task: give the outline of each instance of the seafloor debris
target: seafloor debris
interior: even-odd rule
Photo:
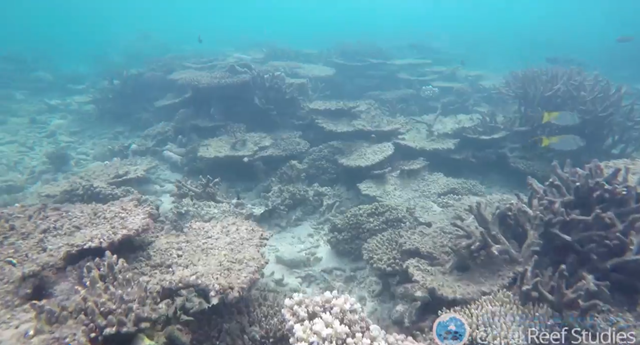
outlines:
[[[176,192],[175,190],[174,196],[180,199],[185,199],[187,198],[191,200],[202,201],[211,201],[217,203],[223,203],[228,201],[221,197],[219,190],[220,178],[213,179],[212,177],[208,176],[204,177],[200,176],[200,179],[195,182],[187,180],[179,180],[175,182]]]

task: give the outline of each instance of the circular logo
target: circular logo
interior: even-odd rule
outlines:
[[[433,335],[435,340],[438,345],[462,345],[467,342],[469,335],[469,328],[465,320],[457,314],[450,313],[441,315],[434,323],[433,328]]]

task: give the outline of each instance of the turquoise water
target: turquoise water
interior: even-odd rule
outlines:
[[[257,45],[274,44],[296,48],[321,49],[340,43],[356,41],[386,45],[414,42],[426,42],[453,52],[473,68],[494,70],[498,72],[543,64],[545,56],[558,55],[577,58],[615,78],[640,74],[640,40],[622,45],[614,41],[620,35],[640,35],[640,23],[635,18],[640,11],[640,1],[547,1],[499,1],[457,0],[441,1],[284,1],[190,1],[156,0],[123,1],[31,0],[12,1],[6,0],[0,15],[0,51],[18,52],[46,59],[66,68],[87,70],[108,64],[138,64],[146,58],[171,53],[189,53],[232,48],[241,49]],[[203,45],[197,42],[198,34],[204,41]]]

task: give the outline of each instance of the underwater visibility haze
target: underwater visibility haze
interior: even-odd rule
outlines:
[[[640,3],[631,1],[231,1],[24,1],[3,3],[0,20],[0,344],[265,345],[540,344],[530,335],[569,332],[562,344],[610,343],[637,344],[640,289],[640,156],[640,25],[636,19]]]

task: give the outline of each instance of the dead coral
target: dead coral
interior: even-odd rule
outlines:
[[[79,283],[65,295],[40,302],[32,302],[30,305],[35,314],[36,324],[35,328],[29,335],[37,341],[42,341],[37,338],[48,338],[51,343],[60,342],[78,344],[102,343],[112,336],[128,336],[132,338],[138,332],[151,329],[164,323],[170,312],[170,301],[161,302],[160,291],[150,286],[138,277],[132,274],[125,261],[107,252],[104,259],[98,259],[85,265],[80,275]],[[73,280],[67,284],[74,285]]]
[[[211,139],[206,140],[200,144],[197,154],[198,159],[207,162],[212,162],[227,159],[243,160],[246,162],[263,159],[289,157],[303,153],[311,146],[308,142],[300,138],[300,133],[296,132],[284,132],[271,135],[263,133],[251,132],[233,132]]]
[[[390,143],[382,143],[378,144],[364,144],[358,145],[346,154],[338,158],[338,162],[343,166],[350,168],[364,168],[374,166],[388,159],[394,153],[394,146]]]
[[[358,115],[352,112],[359,106],[359,102],[331,101],[315,101],[306,105],[307,111],[310,115],[331,118],[342,118],[355,117]]]
[[[407,270],[412,281],[418,284],[421,289],[433,299],[445,303],[460,304],[469,302],[507,287],[513,279],[514,273],[513,269],[509,268],[505,269],[497,265],[482,266],[482,265],[466,271],[452,270],[446,266],[436,265],[429,261],[419,258],[414,258],[405,262],[405,269]]]
[[[229,158],[237,158],[242,159],[256,154],[260,149],[268,147],[273,141],[269,135],[262,133],[235,133],[231,135],[226,135],[203,141],[198,148],[198,158],[204,160],[211,160]]]
[[[94,202],[105,203],[134,193],[133,189],[149,182],[150,178],[148,174],[157,165],[156,161],[146,158],[132,158],[123,160],[117,159],[110,162],[93,164],[68,179],[44,186],[39,192],[39,196],[44,200],[56,203],[72,203],[81,202],[90,203]]]
[[[388,231],[373,237],[366,241],[362,249],[364,259],[372,267],[384,274],[398,274],[405,271],[404,263],[410,259],[415,258],[420,258],[431,262],[434,266],[438,266],[448,258],[451,253],[448,246],[451,240],[445,233],[441,233],[440,229],[419,228],[414,230],[400,230]]]
[[[266,264],[266,259],[261,252],[268,238],[268,234],[261,228],[252,222],[230,217],[221,220],[209,222],[191,222],[183,233],[164,234],[156,237],[148,249],[147,254],[140,262],[137,261],[131,266],[157,284],[170,291],[193,288],[208,292],[205,297],[209,304],[217,304],[220,299],[233,300],[244,293],[259,277],[261,271]],[[190,248],[186,252],[183,248]]]
[[[210,88],[232,86],[246,84],[250,84],[252,75],[249,73],[234,73],[234,68],[230,68],[226,71],[208,72],[189,69],[175,72],[171,74],[168,78],[177,82],[180,84],[192,87],[201,88]]]
[[[309,143],[301,138],[301,133],[297,132],[290,132],[288,133],[283,133],[277,134],[272,137],[273,142],[267,147],[249,158],[253,160],[273,158],[285,158],[300,155],[307,151],[310,147]]]
[[[433,216],[441,213],[442,209],[436,204],[440,199],[452,195],[458,196],[475,195],[481,196],[485,194],[484,187],[478,181],[447,177],[440,173],[432,173],[424,171],[411,177],[411,183],[407,183],[404,175],[391,173],[385,174],[385,178],[374,178],[366,180],[358,184],[358,188],[363,195],[372,197],[378,201],[396,205],[403,205],[415,209],[416,217],[425,222],[432,221]]]
[[[139,200],[134,198],[120,200],[103,205],[95,204],[59,205],[32,207],[11,207],[0,210],[0,233],[3,239],[3,245],[0,249],[0,255],[4,258],[13,258],[23,272],[39,272],[50,267],[64,267],[68,264],[74,264],[96,250],[112,250],[125,240],[139,235],[153,229],[153,210],[140,204]]]
[[[220,178],[213,179],[209,176],[203,177],[201,175],[199,180],[195,182],[190,181],[185,179],[176,181],[175,184],[176,190],[173,196],[179,199],[189,199],[193,201],[209,201],[217,203],[224,203],[229,202],[222,198],[219,190]]]
[[[283,72],[290,76],[298,78],[325,78],[333,76],[335,73],[334,69],[326,66],[310,64],[301,63],[290,61],[269,61],[264,67],[267,69],[271,69]]]
[[[410,226],[415,223],[415,218],[407,210],[383,203],[376,203],[369,205],[364,205],[355,207],[349,210],[343,215],[333,220],[328,228],[329,236],[327,240],[331,247],[339,253],[345,255],[357,257],[361,256],[361,248],[368,239],[376,235],[387,231],[403,229]]]

